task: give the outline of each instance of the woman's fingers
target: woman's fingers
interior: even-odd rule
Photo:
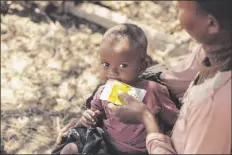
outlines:
[[[126,93],[123,92],[118,95],[120,100],[125,104],[130,104],[130,102],[133,98],[133,97]]]
[[[109,103],[108,106],[108,107],[110,110],[111,111],[117,109],[119,106],[114,105],[113,103]]]
[[[124,104],[123,106],[116,106],[113,104],[112,103],[108,104],[108,107],[113,114],[121,121],[125,123],[140,123],[145,109],[145,105],[142,102],[131,96],[126,93],[122,93],[118,95],[120,96],[119,97]]]

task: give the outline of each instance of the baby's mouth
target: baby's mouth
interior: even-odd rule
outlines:
[[[107,78],[110,79],[116,80],[121,82],[123,81],[119,78],[109,77]]]

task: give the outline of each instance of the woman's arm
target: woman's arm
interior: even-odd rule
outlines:
[[[151,154],[176,154],[176,153],[172,146],[170,137],[167,136],[162,134],[159,132],[159,128],[155,118],[154,117],[150,111],[146,110],[142,113],[144,113],[143,117],[142,122],[144,125],[146,129],[148,136],[147,134],[146,143],[147,149],[150,155]]]
[[[159,128],[155,119],[152,113],[146,109],[145,109],[142,120],[142,122],[144,125],[148,134],[151,133],[159,133]]]
[[[171,61],[168,70],[162,72],[160,76],[160,78],[172,93],[173,93],[179,98],[183,97],[183,95],[187,89],[191,81],[193,81],[199,70],[199,68],[203,59],[204,59],[205,54],[200,45],[195,49],[194,49],[192,53],[191,53],[183,59],[179,61]]]

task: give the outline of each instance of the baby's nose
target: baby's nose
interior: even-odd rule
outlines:
[[[116,67],[112,67],[110,71],[110,73],[114,74],[118,74],[118,69]]]

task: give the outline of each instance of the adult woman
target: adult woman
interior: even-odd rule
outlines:
[[[142,123],[146,126],[147,134],[147,148],[149,153],[154,154],[201,154],[205,153],[209,154],[214,153],[222,154],[220,153],[229,154],[231,151],[231,65],[231,20],[232,0],[198,0],[194,1],[182,1],[178,2],[177,7],[179,11],[179,19],[182,27],[195,39],[203,45],[193,52],[189,58],[182,61],[171,69],[164,72],[160,75],[161,80],[165,83],[170,90],[179,97],[183,97],[183,104],[177,121],[176,121],[171,138],[160,133],[155,119],[145,107],[144,104],[125,94],[121,94],[121,98],[127,105],[120,107],[110,104],[111,111],[122,121],[126,123]]]

